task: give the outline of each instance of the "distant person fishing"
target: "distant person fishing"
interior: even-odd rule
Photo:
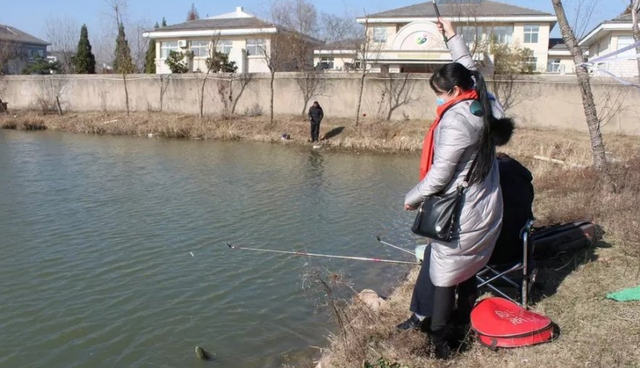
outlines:
[[[310,122],[311,142],[319,142],[320,126],[321,122],[324,116],[323,110],[318,101],[314,101],[313,105],[309,109],[308,115]]]

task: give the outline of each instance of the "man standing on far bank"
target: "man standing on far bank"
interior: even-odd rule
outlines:
[[[322,107],[319,105],[318,101],[314,101],[313,105],[310,108],[308,114],[310,120],[311,130],[311,142],[319,142],[320,124],[324,116]]]

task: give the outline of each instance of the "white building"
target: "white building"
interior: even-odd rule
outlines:
[[[440,65],[451,62],[450,55],[436,26],[437,18],[432,2],[425,2],[356,19],[367,28],[367,33],[371,47],[368,59],[382,69],[387,68],[391,72],[430,72]],[[548,67],[549,51],[549,34],[557,22],[557,17],[551,14],[531,9],[488,0],[474,0],[462,2],[458,0],[439,0],[438,4],[441,16],[453,20],[458,26],[458,33],[462,35],[473,50],[479,45],[492,39],[496,42],[531,49],[534,56],[528,61],[536,72],[546,72]]]
[[[324,44],[321,48],[314,50],[314,65],[316,69],[330,71],[347,71],[356,70],[361,67],[361,63],[357,61],[358,50],[360,50],[362,42],[359,40],[352,39]]]
[[[575,62],[568,48],[562,39],[550,39],[549,45],[547,73],[552,73],[564,75],[567,74],[575,74]]]
[[[264,73],[269,72],[267,60],[272,53],[278,51],[272,49],[272,41],[277,35],[290,32],[245,12],[242,7],[237,7],[235,12],[215,16],[160,28],[144,33],[144,37],[153,39],[156,43],[156,74],[163,74],[172,73],[165,62],[171,51],[175,51],[185,53],[190,50],[193,54],[193,58],[186,58],[190,72],[207,71],[206,60],[210,55],[210,51],[214,46],[218,52],[229,54],[229,60],[235,62],[239,73]],[[311,44],[315,45],[320,42],[310,37],[302,35],[296,35],[310,44],[309,53],[313,50]],[[312,68],[312,60],[310,56],[306,67]],[[280,71],[287,71],[286,65]]]
[[[620,50],[635,43],[633,38],[632,27],[632,19],[631,14],[626,14],[614,19],[601,23],[585,36],[579,43],[580,46],[589,49],[589,59],[592,60],[604,55]],[[602,62],[598,67],[606,70],[618,76],[627,78],[638,76],[636,49],[632,49],[615,56],[616,60]]]

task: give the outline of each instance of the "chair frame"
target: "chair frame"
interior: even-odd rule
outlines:
[[[535,280],[531,280],[530,269],[530,262],[533,251],[533,246],[531,242],[531,234],[535,220],[531,218],[523,228],[521,232],[521,236],[523,251],[523,259],[511,267],[504,271],[498,271],[495,266],[487,265],[482,270],[477,273],[476,278],[478,281],[478,289],[485,286],[499,295],[528,309],[529,299],[529,294],[530,284]],[[499,279],[502,279],[513,286],[520,289],[520,300],[518,301],[512,298],[491,283]],[[518,271],[522,271],[522,283],[519,284],[506,276]]]

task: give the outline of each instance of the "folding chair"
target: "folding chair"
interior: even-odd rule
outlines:
[[[479,288],[486,287],[499,295],[520,305],[525,308],[528,308],[530,290],[536,278],[537,270],[532,264],[533,246],[531,236],[534,220],[530,219],[521,231],[520,236],[522,243],[522,257],[519,259],[514,259],[512,263],[495,265],[489,264],[479,271],[476,276]],[[520,297],[519,301],[511,297],[494,284],[505,282],[519,290]],[[521,275],[521,279],[514,276]],[[501,250],[496,248],[494,252]]]

